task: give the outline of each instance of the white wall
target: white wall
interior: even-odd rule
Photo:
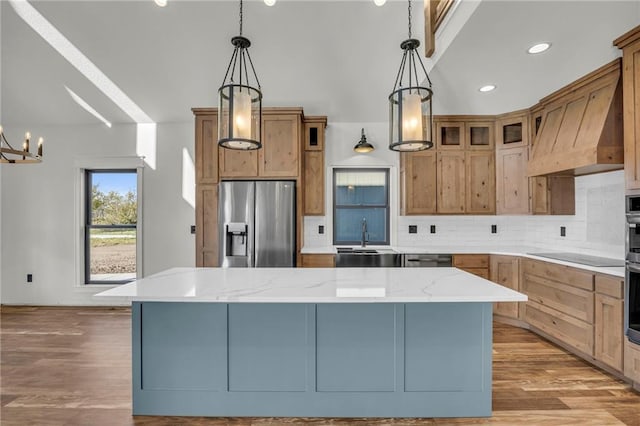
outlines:
[[[30,304],[67,305],[106,304],[101,300],[93,300],[92,295],[106,287],[84,286],[77,279],[79,268],[77,234],[79,224],[77,202],[77,163],[80,159],[122,156],[136,156],[136,125],[115,125],[110,129],[102,125],[31,128],[33,136],[42,135],[46,138],[43,163],[33,165],[2,165],[1,170],[1,200],[3,207],[1,220],[2,238],[2,301],[6,304]],[[146,275],[174,266],[192,266],[194,262],[194,236],[189,233],[189,226],[195,222],[194,209],[183,197],[182,184],[183,147],[193,159],[193,123],[159,125],[157,136],[156,170],[146,167],[143,173],[143,268]],[[33,273],[33,283],[26,283],[26,273]]]

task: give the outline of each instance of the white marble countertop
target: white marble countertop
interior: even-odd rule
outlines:
[[[515,302],[528,300],[525,295],[455,268],[209,268],[175,268],[99,293],[94,297],[103,298],[115,297],[135,301],[249,303],[381,303],[444,302]]]
[[[621,277],[625,276],[625,267],[597,267],[581,264],[532,255],[531,253],[547,253],[557,251],[567,252],[568,251],[580,252],[576,250],[553,250],[530,246],[429,246],[425,247],[373,246],[366,246],[373,249],[380,248],[391,249],[400,253],[411,254],[483,254],[506,255],[524,257],[542,261],[564,265],[603,274]],[[300,251],[304,254],[335,254],[336,250],[334,246],[328,246],[326,247],[305,247]]]

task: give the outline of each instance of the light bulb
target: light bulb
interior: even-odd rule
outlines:
[[[251,139],[251,97],[247,89],[234,88],[233,125],[233,139]]]
[[[402,102],[403,125],[402,126],[402,141],[422,141],[422,121],[421,96],[417,93],[404,95]]]
[[[277,0],[264,0],[264,2],[267,6],[271,6],[275,5],[276,1]]]
[[[496,86],[494,85],[487,85],[480,87],[478,90],[481,92],[488,92],[492,91],[496,89]]]
[[[31,138],[31,136],[30,132],[26,132],[25,135],[25,139],[27,139],[27,140]]]
[[[383,6],[386,2],[386,0],[374,0],[375,5],[378,6]]]

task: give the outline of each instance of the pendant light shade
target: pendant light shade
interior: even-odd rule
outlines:
[[[371,152],[375,149],[373,145],[367,142],[367,140],[364,131],[364,127],[362,130],[361,137],[360,141],[354,146],[354,151],[358,153],[367,153]]]
[[[232,38],[231,43],[235,47],[225,76],[223,84],[218,91],[218,145],[228,149],[239,150],[254,150],[262,147],[261,139],[262,95],[259,81],[252,62],[248,49],[252,43],[248,39],[242,36],[242,29],[243,17],[242,10],[243,2],[240,0],[240,35]],[[249,68],[250,67],[252,80],[250,79]]]
[[[411,38],[411,0],[409,0],[409,39],[402,42],[400,47],[404,51],[392,94],[389,97],[390,115],[389,119],[390,125],[389,149],[396,151],[418,151],[433,148],[432,115],[432,100],[433,94],[429,77],[417,49],[420,45],[419,40]],[[421,67],[429,87],[422,86],[418,74],[418,62]]]

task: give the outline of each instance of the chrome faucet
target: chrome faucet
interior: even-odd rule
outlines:
[[[362,232],[361,243],[361,247],[366,247],[366,244],[368,240],[367,237],[367,225],[366,218],[363,218],[362,221]]]

